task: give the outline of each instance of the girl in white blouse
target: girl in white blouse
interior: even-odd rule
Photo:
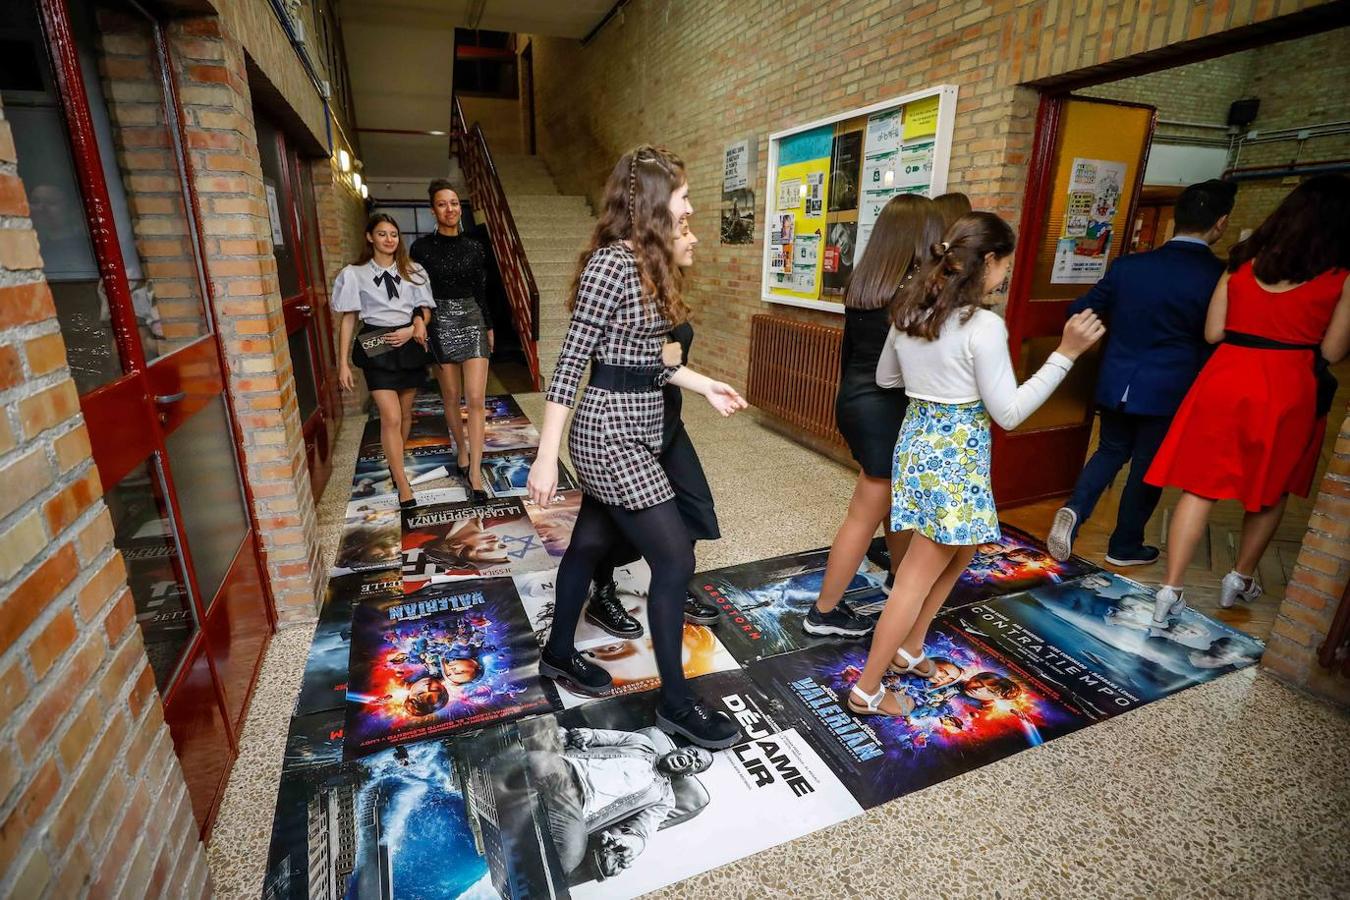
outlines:
[[[347,357],[358,317],[362,324],[351,359],[363,372],[380,417],[382,445],[403,509],[417,505],[402,464],[404,447],[412,422],[412,403],[417,390],[426,379],[426,317],[435,304],[424,269],[410,260],[396,222],[389,215],[376,213],[367,221],[366,245],[359,260],[341,270],[334,283],[331,303],[333,311],[342,313],[340,331],[339,388],[352,391],[355,383]]]
[[[933,260],[899,295],[892,313],[892,324],[878,362],[876,380],[881,387],[904,387],[910,402],[895,449],[892,479],[891,528],[915,531],[878,624],[865,666],[847,701],[852,712],[862,715],[910,715],[915,702],[905,694],[886,690],[881,681],[888,670],[932,678],[938,669],[923,653],[923,641],[931,621],[980,544],[1001,538],[991,487],[990,418],[1006,429],[1015,428],[1042,404],[1063,379],[1077,357],[1100,338],[1105,328],[1091,311],[1069,319],[1059,348],[1029,380],[1018,387],[1008,349],[1008,335],[1002,318],[981,306],[984,297],[1005,281],[1016,240],[1010,227],[993,213],[979,212],[960,217],[932,250]]]

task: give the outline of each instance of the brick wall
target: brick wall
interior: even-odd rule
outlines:
[[[315,200],[325,276],[325,283],[321,293],[326,302],[337,275],[344,266],[357,260],[364,244],[364,230],[366,218],[366,203],[343,180],[335,164],[329,158],[311,162],[315,192]],[[363,400],[362,396],[355,392],[341,394],[340,399],[348,413],[356,413]],[[337,314],[332,314],[333,340],[336,346],[340,321]],[[335,353],[343,352],[335,346]]]
[[[188,145],[203,222],[207,274],[213,286],[219,332],[223,344],[242,438],[242,446],[278,617],[282,623],[313,619],[324,574],[319,558],[316,518],[273,252],[243,47],[216,17],[176,20],[169,30],[178,71]]]
[[[1177,0],[1141,4],[1120,0],[1037,2],[860,2],[839,4],[696,0],[677,3],[634,0],[584,49],[577,41],[533,37],[540,152],[565,193],[597,195],[609,168],[623,151],[644,140],[667,144],[689,163],[695,226],[705,237],[689,298],[700,334],[696,366],[744,386],[750,317],[768,308],[759,301],[762,245],[720,246],[715,240],[724,144],[750,134],[761,136],[756,199],[763,204],[769,132],[937,84],[954,83],[960,89],[948,187],[970,193],[976,205],[1018,220],[1034,133],[1035,91],[1019,85],[1148,53],[1320,4],[1305,2],[1199,3]],[[785,315],[837,324],[839,317],[773,306]]]
[[[0,793],[0,896],[157,896],[167,888],[173,896],[198,897],[210,894],[209,875],[188,796],[140,636],[120,554],[112,546],[113,530],[79,409],[22,184],[16,174],[16,157],[10,126],[0,118],[0,597]]]
[[[1264,668],[1300,687],[1350,708],[1350,678],[1333,674],[1319,666],[1316,657],[1350,578],[1350,416],[1340,426],[1339,436],[1319,489],[1303,545],[1261,662]]]

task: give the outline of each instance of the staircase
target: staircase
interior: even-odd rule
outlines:
[[[555,366],[568,323],[568,315],[565,304],[579,253],[589,240],[596,223],[585,197],[578,195],[561,195],[547,169],[538,157],[526,155],[494,156],[494,161],[539,292],[539,328],[538,355],[543,382],[546,387]]]

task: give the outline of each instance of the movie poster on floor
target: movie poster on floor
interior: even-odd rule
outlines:
[[[770,271],[768,288],[771,293],[808,299],[819,299],[821,280],[821,247],[826,226],[825,213],[834,130],[828,126],[786,137],[778,142],[776,181],[778,188],[778,213],[792,213],[791,237],[787,237],[781,224],[774,228],[780,239],[779,245],[788,247],[776,255],[781,267]]]
[[[578,899],[635,897],[857,815],[860,808],[817,753],[788,722],[784,725],[766,697],[740,672],[700,678],[696,687],[713,708],[726,712],[741,724],[745,741],[727,750],[709,752],[675,741],[655,727],[653,704],[646,698],[623,697],[473,735],[456,743],[463,771],[471,779],[470,810],[492,851],[492,879],[500,894],[512,890],[515,896],[570,896]]]
[[[449,900],[483,900],[498,897],[489,878],[489,866],[470,821],[455,758],[448,742],[433,740],[385,751],[346,763],[286,772],[279,787],[266,873],[261,893],[264,900],[328,900],[335,898],[445,898]]]
[[[421,448],[434,448],[443,452],[454,452],[454,442],[443,416],[435,415],[413,415],[409,435],[405,442],[405,453],[410,453]],[[381,426],[378,417],[371,417],[365,427],[359,452],[359,459],[385,459],[380,433]]]
[[[741,564],[696,574],[689,589],[720,609],[723,616],[716,626],[717,634],[736,659],[745,663],[819,643],[829,639],[808,635],[803,631],[802,622],[821,590],[828,549],[819,549]],[[885,587],[886,571],[865,558],[846,590],[845,598],[854,610],[864,614],[879,612],[888,594]]]
[[[1102,572],[1071,581],[985,601],[962,609],[944,613],[956,627],[1049,682],[1074,695],[1079,706],[1103,719],[1257,663],[1265,647],[1256,639],[1187,608],[1161,628],[1153,627],[1153,591],[1122,577]]]
[[[353,612],[356,604],[369,600],[391,599],[402,595],[402,578],[398,568],[353,573],[330,574],[326,594],[310,648],[294,713],[298,716],[328,710],[337,710],[345,707]]]
[[[1063,229],[1058,241],[1050,280],[1052,284],[1094,284],[1105,274],[1114,238],[1114,225],[1125,184],[1127,164],[1123,162],[1080,158],[1075,158],[1071,169]]]
[[[831,642],[764,659],[747,668],[758,685],[781,703],[802,723],[802,731],[863,808],[870,808],[1088,725],[1093,721],[1059,690],[974,643],[938,619],[930,631],[924,649],[937,665],[938,677],[930,681],[911,676],[887,675],[885,684],[913,699],[916,710],[909,716],[860,716],[847,709],[847,698],[867,659],[867,642]]]
[[[403,513],[402,560],[405,590],[414,591],[426,583],[518,574],[553,567],[556,563],[527,515],[522,498],[508,497],[483,501],[420,507]]]
[[[857,233],[857,222],[835,222],[828,225],[827,238],[823,259],[823,280],[822,295],[838,299],[844,295],[845,288],[854,268]]]
[[[530,469],[536,460],[537,451],[532,449],[483,454],[481,468],[484,487],[492,497],[524,497],[528,495],[527,482]],[[558,464],[557,491],[578,491],[581,487],[560,460]]]
[[[531,450],[536,449],[539,445],[539,433],[535,427],[528,419],[511,417],[488,421],[485,430],[484,449],[486,453]]]
[[[404,459],[405,474],[419,502],[428,505],[463,501],[468,499],[470,487],[468,480],[457,473],[457,454],[445,448],[421,447],[406,452]],[[346,511],[349,519],[369,510],[399,510],[399,497],[384,456],[382,452],[376,455],[358,458],[353,478],[352,498]]]
[[[555,561],[560,562],[569,545],[572,532],[581,507],[582,490],[562,490],[547,507],[525,500],[526,511],[547,552]]]
[[[410,595],[359,604],[354,610],[345,735],[347,757],[361,756],[402,743],[483,727],[552,708],[538,676],[538,649],[515,587],[509,578],[481,578],[474,581],[432,585]]]
[[[965,606],[989,597],[1025,590],[1042,585],[1062,583],[1086,574],[1101,571],[1099,567],[1075,555],[1063,562],[1054,561],[1043,542],[1035,537],[1006,523],[1000,523],[1002,535],[999,541],[977,545],[976,554],[957,582],[943,608],[950,609]],[[875,539],[867,555],[877,565],[889,571],[891,562],[884,540]]]
[[[645,564],[640,561],[615,571],[619,599],[627,611],[644,628],[642,637],[626,639],[609,634],[584,612],[573,638],[578,651],[592,663],[605,669],[614,681],[608,696],[641,695],[657,691],[660,681],[647,611],[650,576]],[[720,640],[721,627],[682,622],[683,669],[687,678],[693,679],[714,673],[740,669],[737,659]],[[551,627],[556,591],[556,570],[519,576],[514,579],[532,625],[542,643]],[[563,682],[549,683],[550,696],[555,696],[565,709],[595,702],[595,698]]]
[[[401,564],[401,544],[400,513],[396,510],[367,509],[346,516],[334,564],[334,572],[348,572],[397,567]]]
[[[757,138],[749,138],[728,145],[725,150],[721,216],[721,244],[748,244],[754,241],[755,214],[754,173],[757,156]]]

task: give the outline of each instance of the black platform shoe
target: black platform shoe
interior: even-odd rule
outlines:
[[[684,602],[684,616],[686,621],[692,624],[703,625],[713,625],[719,620],[720,614],[718,608],[689,592]]]
[[[585,615],[586,621],[615,637],[626,640],[638,639],[644,635],[644,627],[628,613],[624,605],[618,598],[616,584],[611,580],[607,585],[593,587]]]
[[[606,670],[590,662],[580,652],[575,652],[565,660],[553,659],[545,649],[541,654],[539,666],[539,675],[563,682],[574,691],[591,696],[600,696],[608,692],[612,686],[614,680]]]
[[[700,700],[695,699],[690,706],[681,711],[675,712],[667,709],[664,703],[659,704],[656,711],[656,726],[668,735],[678,735],[701,747],[712,750],[724,749],[737,743],[741,738],[741,730],[726,713],[712,710]]]

